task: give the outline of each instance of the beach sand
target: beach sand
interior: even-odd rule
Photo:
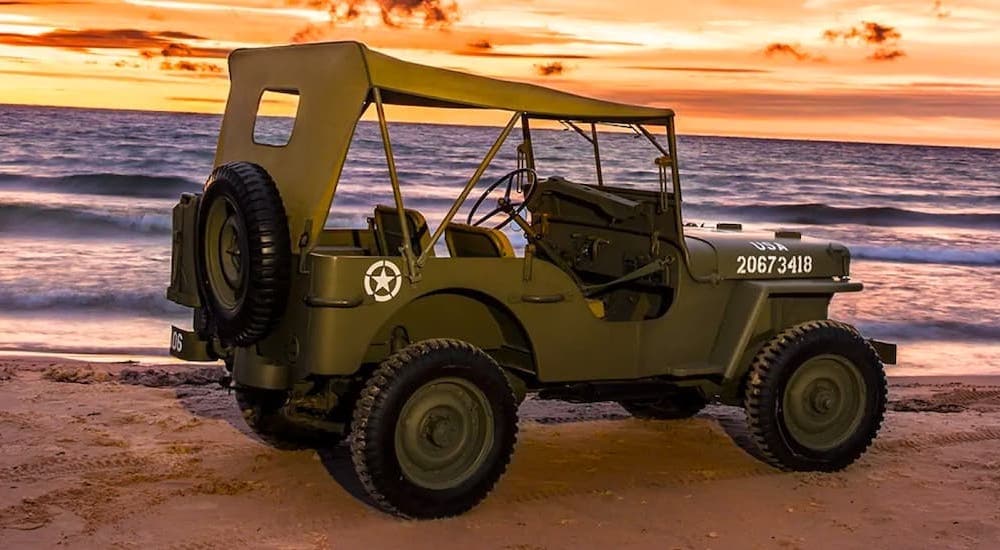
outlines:
[[[1000,548],[1000,377],[891,378],[890,409],[878,442],[859,462],[839,474],[782,473],[751,457],[741,409],[711,406],[694,419],[670,422],[633,420],[614,404],[577,405],[529,400],[522,405],[519,443],[510,469],[484,504],[458,518],[426,522],[404,521],[383,514],[369,506],[354,475],[345,449],[286,451],[270,448],[250,434],[227,391],[214,383],[218,367],[99,364],[44,357],[0,358],[0,545],[4,548],[405,548],[494,548],[528,550],[564,548]]]

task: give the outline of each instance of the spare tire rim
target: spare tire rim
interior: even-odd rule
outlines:
[[[493,446],[494,434],[494,418],[488,398],[474,383],[463,378],[449,377],[432,381],[419,388],[407,400],[401,410],[395,428],[395,453],[403,474],[414,484],[433,490],[442,490],[456,487],[476,474],[485,462]]]
[[[867,388],[860,370],[847,358],[836,355],[821,355],[805,361],[789,378],[784,390],[782,417],[788,432],[800,445],[815,451],[827,451],[845,443],[857,430],[865,415],[867,399]]]
[[[241,217],[234,204],[227,198],[223,197],[213,203],[208,211],[205,227],[205,261],[209,287],[216,302],[224,309],[231,312],[237,310],[240,304],[246,280],[245,262],[247,255],[247,245]]]

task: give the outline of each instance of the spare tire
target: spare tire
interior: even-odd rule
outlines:
[[[287,218],[277,186],[264,168],[250,162],[233,162],[216,167],[209,178],[199,206],[196,262],[199,292],[217,335],[224,343],[240,346],[252,345],[267,336],[280,319],[286,307],[290,284],[291,254]]]

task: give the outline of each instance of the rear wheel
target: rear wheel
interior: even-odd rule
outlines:
[[[852,326],[833,321],[823,320],[804,323],[781,332],[766,344],[753,360],[747,384],[744,403],[751,434],[763,457],[771,464],[784,469],[808,471],[835,471],[850,465],[862,455],[877,434],[884,416],[887,387],[882,363],[874,349]]]
[[[318,429],[314,426],[305,425],[302,419],[293,418],[289,415],[288,392],[284,391],[237,387],[234,391],[238,407],[247,425],[262,441],[276,448],[290,450],[308,448],[322,448],[336,446],[343,438],[343,434],[335,431]]]
[[[352,457],[358,477],[375,503],[385,511],[412,518],[437,518],[460,514],[475,506],[488,494],[506,469],[515,444],[517,427],[517,406],[513,392],[502,370],[492,358],[474,346],[457,340],[435,339],[413,344],[387,358],[367,381],[355,408],[350,439]]]
[[[702,410],[708,403],[696,390],[685,389],[674,395],[654,400],[637,400],[619,401],[620,405],[636,418],[661,420],[684,419],[692,417]]]

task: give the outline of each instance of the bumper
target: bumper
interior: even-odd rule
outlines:
[[[170,355],[187,361],[204,362],[208,362],[215,361],[219,359],[210,342],[202,339],[194,331],[187,331],[172,325],[171,329],[170,348]]]
[[[897,345],[872,339],[869,339],[868,342],[875,350],[884,364],[896,365],[897,361]]]

